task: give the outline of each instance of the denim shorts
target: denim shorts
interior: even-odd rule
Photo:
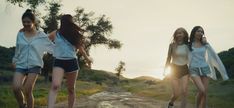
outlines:
[[[28,68],[16,68],[16,70],[15,71],[23,74],[26,75],[30,73],[34,73],[39,74],[41,73],[41,67],[37,66],[36,67]]]
[[[209,66],[208,66],[204,67],[189,67],[189,71],[191,76],[202,76],[207,77],[209,73],[210,75],[211,71]]]
[[[76,71],[80,69],[78,64],[78,60],[77,59],[65,60],[58,59],[54,59],[53,67],[59,67],[63,69],[65,70],[63,71],[67,72],[65,73],[72,72]]]

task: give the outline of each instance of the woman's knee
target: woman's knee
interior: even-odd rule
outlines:
[[[52,88],[51,86],[52,90],[56,91],[60,88],[61,84],[57,83],[52,83]]]
[[[21,85],[13,84],[12,88],[14,92],[17,92],[22,90],[23,86]]]
[[[200,89],[198,93],[200,94],[198,95],[207,95],[207,91],[204,89]]]
[[[75,92],[75,87],[74,86],[72,87],[68,87],[68,93],[70,94],[74,94]]]
[[[30,95],[32,94],[33,88],[30,84],[29,86],[25,86],[24,88],[25,92],[25,94]]]
[[[187,97],[188,93],[188,91],[187,90],[183,90],[181,93],[181,94],[183,97]]]

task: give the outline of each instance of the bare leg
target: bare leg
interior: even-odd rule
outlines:
[[[196,77],[192,77],[192,79],[196,86],[198,90],[197,96],[196,99],[197,97],[196,102],[196,107],[199,108],[205,108],[203,107],[202,106],[202,99],[205,94],[206,96],[205,88],[200,76],[194,76]]]
[[[20,108],[23,108],[25,103],[25,100],[23,92],[23,84],[25,79],[25,75],[23,75],[23,74],[19,72],[15,72],[13,79],[13,85],[12,86],[15,97],[18,103]]]
[[[183,76],[181,79],[181,83],[182,87],[180,88],[182,89],[181,96],[182,94],[181,103],[181,108],[186,108],[187,102],[188,89],[189,75],[185,75],[187,76]]]
[[[171,80],[172,88],[173,93],[169,102],[170,104],[174,104],[175,100],[179,97],[180,91],[180,81],[181,80],[177,79],[172,78]]]
[[[38,76],[38,74],[34,73],[29,73],[25,82],[24,86],[25,90],[25,94],[27,101],[27,108],[34,108],[34,102],[33,89]]]
[[[75,72],[70,72],[66,74],[65,73],[66,78],[66,82],[68,91],[68,108],[73,108],[74,103],[75,101],[76,95],[75,91],[76,81],[78,73],[79,72],[73,71]]]
[[[207,94],[208,90],[209,78],[207,77],[201,77],[201,79],[203,83],[205,89],[205,93],[202,99],[201,100],[202,103],[201,103],[203,107],[204,108],[206,108],[207,104]]]
[[[53,69],[52,78],[52,84],[49,92],[48,103],[48,108],[54,108],[54,107],[56,100],[57,93],[59,88],[60,88],[62,80],[63,80],[64,72],[64,70],[63,69],[58,67],[54,67]]]

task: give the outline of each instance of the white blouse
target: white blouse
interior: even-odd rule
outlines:
[[[187,46],[188,45],[183,44],[182,45],[178,45],[173,52],[172,57],[172,63],[178,65],[186,65],[188,62],[188,56],[189,50]]]

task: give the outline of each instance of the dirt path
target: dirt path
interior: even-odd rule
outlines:
[[[131,94],[133,93],[122,91],[121,89],[115,88],[110,88],[110,90],[109,90],[94,94],[88,97],[85,97],[79,98],[75,104],[75,108],[166,108],[166,106],[167,102],[163,101],[161,101],[145,97],[142,97]],[[66,108],[67,106],[67,102],[63,102],[56,105],[56,108]],[[193,108],[192,105],[188,105],[188,108]],[[176,103],[176,104],[177,107],[174,108],[179,108],[178,103]]]

